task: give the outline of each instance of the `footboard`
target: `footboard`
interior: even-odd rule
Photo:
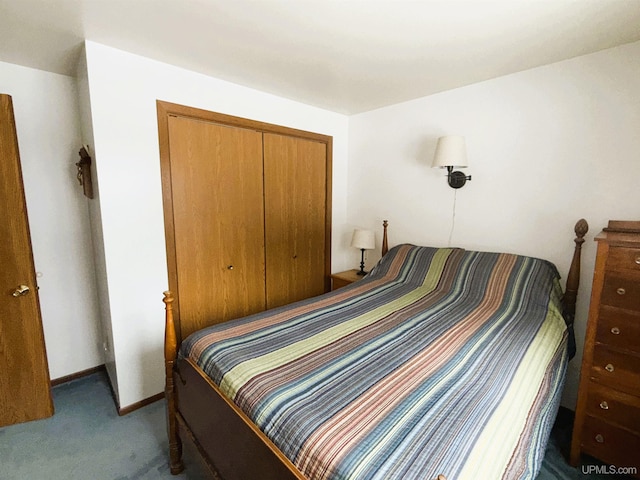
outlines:
[[[177,413],[180,421],[191,434],[198,449],[208,463],[213,466],[219,475],[226,480],[254,479],[275,480],[304,480],[305,478],[296,468],[246,416],[243,412],[223,395],[215,384],[203,374],[201,370],[189,360],[181,360],[176,363],[173,377],[176,394],[181,402]]]

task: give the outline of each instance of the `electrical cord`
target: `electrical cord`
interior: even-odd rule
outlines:
[[[448,247],[451,247],[451,242],[454,230],[455,224],[456,209],[457,189],[454,189],[454,197],[453,206],[452,217],[452,221],[448,242]]]

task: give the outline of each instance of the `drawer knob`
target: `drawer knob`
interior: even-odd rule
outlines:
[[[620,329],[618,327],[615,327],[611,328],[611,333],[615,335],[619,335],[620,333]]]
[[[635,263],[639,265],[640,265],[640,256],[637,256],[635,259]]]
[[[626,294],[626,290],[623,288],[621,287],[617,289],[616,292],[619,295],[624,295]]]
[[[614,366],[612,364],[608,364],[605,366],[605,370],[607,370],[609,372],[613,372],[614,370]]]
[[[606,410],[610,409],[607,402],[603,400],[599,405],[601,409]]]
[[[233,270],[234,268],[234,266],[232,265],[230,265],[226,268],[229,270]]]
[[[599,443],[604,443],[604,438],[602,434],[597,434],[595,437],[596,442]]]

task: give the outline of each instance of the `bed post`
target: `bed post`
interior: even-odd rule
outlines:
[[[563,297],[563,304],[564,314],[568,327],[572,326],[574,322],[577,295],[580,278],[580,267],[581,249],[584,242],[584,237],[588,230],[588,225],[585,219],[580,219],[576,224],[574,230],[576,237],[574,240],[575,244],[573,257],[567,278],[564,296]]]
[[[384,219],[383,224],[383,236],[382,245],[381,256],[385,256],[388,251],[388,242],[387,233],[388,221]]]
[[[177,339],[173,315],[173,309],[172,304],[174,300],[172,293],[169,291],[165,291],[163,301],[166,307],[165,338],[165,372],[166,376],[165,391],[165,396],[167,404],[167,425],[169,441],[170,467],[171,473],[175,475],[183,471],[184,467],[182,460],[182,445],[179,436],[177,418],[176,414],[177,410],[175,391],[173,380],[173,371],[177,353]]]

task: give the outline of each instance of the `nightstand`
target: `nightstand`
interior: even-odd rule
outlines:
[[[332,291],[346,286],[363,278],[363,276],[356,273],[360,270],[354,269],[346,271],[337,273],[331,275],[332,283]]]

